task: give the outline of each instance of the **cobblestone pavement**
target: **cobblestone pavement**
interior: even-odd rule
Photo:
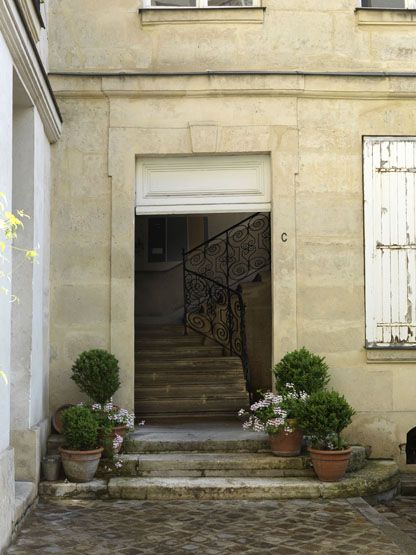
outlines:
[[[416,541],[416,497],[399,497],[390,502],[376,506],[376,509],[393,524],[409,536]]]
[[[180,501],[172,502],[81,500],[48,501],[42,500],[27,519],[15,542],[8,550],[8,555],[27,554],[79,554],[90,555],[187,554],[208,555],[273,553],[277,555],[320,554],[394,555],[404,553],[380,529],[372,525],[345,500],[329,501]]]

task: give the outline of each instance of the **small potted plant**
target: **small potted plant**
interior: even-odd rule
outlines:
[[[87,482],[92,480],[97,470],[100,458],[103,451],[103,447],[98,447],[98,420],[89,408],[82,406],[73,406],[65,411],[62,415],[62,421],[64,440],[64,447],[59,447],[63,466],[66,475],[69,480],[76,482]]]
[[[288,400],[293,399],[293,395],[288,392],[285,397],[269,392],[261,393],[261,398],[250,406],[249,411],[241,409],[238,414],[241,417],[246,417],[247,419],[243,424],[243,429],[250,429],[257,431],[265,432],[269,435],[271,450],[274,455],[286,457],[295,456],[299,455],[301,450],[303,434],[297,425],[295,420],[288,417],[287,406]]]
[[[352,450],[342,439],[340,434],[350,423],[355,412],[343,396],[334,391],[317,391],[309,396],[298,408],[298,420],[301,427],[309,437],[311,444],[309,450],[312,463],[315,472],[321,481],[332,482],[341,480],[346,471]]]
[[[91,404],[91,409],[98,419],[100,429],[99,436],[104,448],[104,456],[107,458],[112,458],[112,456],[120,452],[124,437],[127,431],[134,429],[134,413],[130,412],[126,409],[117,407],[111,401],[104,404],[97,403]],[[143,421],[138,425],[144,425]]]
[[[287,353],[273,369],[275,379],[276,389],[279,394],[284,395],[288,392],[295,393],[299,395],[305,393],[309,395],[317,391],[323,390],[329,382],[329,370],[324,358],[314,354],[304,348]]]

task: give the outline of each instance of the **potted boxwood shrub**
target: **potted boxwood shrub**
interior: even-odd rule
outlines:
[[[115,356],[105,350],[99,349],[94,349],[80,354],[76,360],[72,368],[72,375],[71,379],[77,384],[81,391],[85,393],[93,402],[103,405],[109,401],[120,386],[119,373],[119,363]]]
[[[104,448],[104,457],[111,458],[120,451],[127,429],[134,429],[134,414],[113,404],[111,399],[120,386],[118,361],[114,355],[102,349],[94,349],[80,354],[72,368],[72,378],[79,387],[92,401],[91,409],[97,417],[99,424],[98,438],[100,443]]]
[[[320,480],[330,482],[339,481],[345,474],[352,451],[342,439],[340,434],[350,423],[355,412],[343,396],[334,391],[317,391],[309,396],[303,403],[298,406],[298,421],[305,434],[309,436],[311,443],[309,450],[314,470]]]
[[[261,393],[261,398],[256,402],[251,405],[248,411],[241,409],[238,414],[241,417],[245,417],[246,421],[242,424],[244,429],[250,429],[254,431],[263,431],[269,434],[271,451],[274,455],[287,457],[299,455],[301,450],[303,433],[298,427],[293,419],[289,419],[286,407],[287,401],[293,398],[293,394],[288,392],[286,396],[276,395],[271,392]]]
[[[287,353],[273,369],[277,393],[283,397],[283,405],[287,413],[287,418],[291,422],[291,426],[294,430],[299,427],[297,416],[299,410],[307,397],[313,392],[322,390],[327,384],[329,380],[328,366],[323,358],[310,352],[304,346],[300,349]],[[302,442],[303,436],[303,430],[297,429],[296,434]]]
[[[284,395],[286,392],[295,393],[299,395],[305,393],[309,395],[317,391],[323,390],[329,382],[329,377],[328,366],[323,358],[310,352],[304,346],[300,349],[286,354],[281,360],[273,369],[275,379],[276,389],[279,394]]]
[[[92,480],[97,470],[103,449],[97,446],[98,424],[98,420],[88,407],[81,406],[73,406],[62,413],[62,420],[64,440],[64,447],[59,448],[65,473],[69,480],[76,482],[86,482]]]

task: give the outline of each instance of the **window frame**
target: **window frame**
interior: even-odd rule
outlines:
[[[368,135],[362,137],[363,169],[364,232],[365,299],[365,344],[368,360],[376,362],[380,360],[396,361],[415,360],[416,352],[416,343],[406,340],[402,342],[387,342],[378,340],[376,328],[380,323],[378,319],[380,312],[380,303],[383,299],[377,298],[376,293],[383,285],[383,275],[377,266],[380,262],[375,255],[383,241],[379,241],[382,221],[377,218],[377,207],[375,200],[380,201],[381,190],[381,181],[378,189],[374,186],[381,177],[375,178],[375,170],[373,158],[374,154],[373,147],[375,143],[401,143],[412,142],[416,147],[416,136]],[[398,320],[398,327],[402,326],[408,322]],[[391,354],[376,354],[382,352],[388,352]],[[396,247],[401,247],[393,241]]]
[[[146,264],[172,264],[176,265],[182,261],[182,254],[176,259],[169,260],[169,234],[172,230],[169,227],[169,220],[179,219],[182,220],[185,225],[185,233],[186,239],[185,250],[188,250],[189,246],[189,233],[188,216],[176,215],[156,215],[148,217],[146,227]],[[151,244],[150,246],[151,233],[150,230],[151,221],[157,219],[164,220],[164,237],[163,252],[164,260],[152,260],[150,259],[152,255],[158,253],[150,253]]]
[[[252,0],[252,4],[248,6],[241,5],[229,6],[212,6],[208,5],[209,0],[195,0],[197,5],[193,6],[154,6],[151,4],[152,0],[142,0],[143,4],[143,9],[160,10],[195,10],[202,9],[206,10],[215,9],[244,9],[257,8],[261,7],[261,0]]]
[[[398,8],[393,6],[389,7],[381,7],[373,6],[369,7],[367,6],[363,6],[363,0],[358,0],[358,7],[363,9],[374,10],[416,10],[416,0],[404,0],[405,4],[405,8]]]

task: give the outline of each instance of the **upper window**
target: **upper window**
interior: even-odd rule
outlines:
[[[366,281],[366,333],[367,347],[416,347],[416,137],[367,137],[364,141],[364,193],[365,215],[365,259]]]
[[[143,4],[144,8],[221,8],[244,7],[256,7],[260,5],[260,0],[143,0]]]
[[[398,9],[416,9],[416,0],[361,0],[361,6],[364,7],[385,9],[389,8]]]

